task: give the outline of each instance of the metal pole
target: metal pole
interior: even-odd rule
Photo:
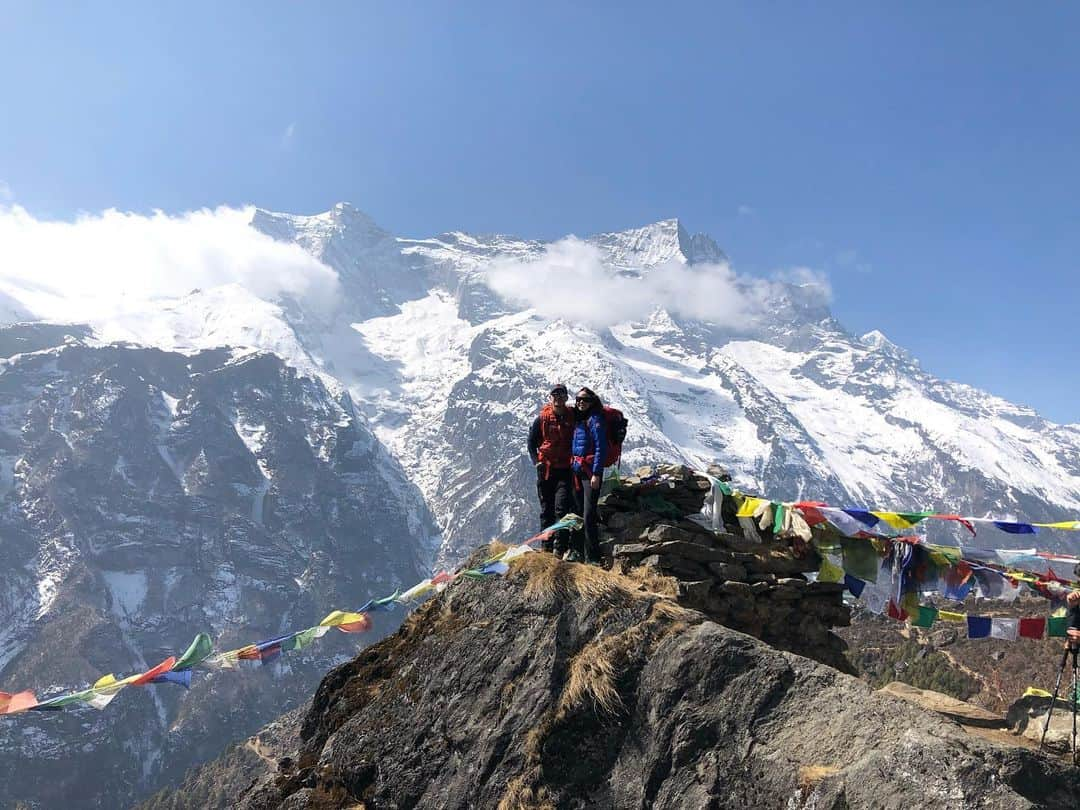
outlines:
[[[1077,763],[1078,756],[1077,749],[1077,690],[1080,685],[1080,672],[1078,672],[1077,652],[1077,648],[1071,644],[1069,648],[1072,654],[1073,675],[1072,684],[1072,754],[1074,767]]]
[[[1042,750],[1049,727],[1054,706],[1058,696],[1062,677],[1066,667],[1070,650],[1067,644],[1066,646],[1063,655],[1058,675],[1056,681],[1050,705],[1045,722],[1043,731],[1038,750]]]

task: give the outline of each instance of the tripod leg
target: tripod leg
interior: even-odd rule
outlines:
[[[1073,678],[1072,681],[1072,755],[1074,767],[1077,763],[1077,690],[1080,685],[1080,671],[1078,673],[1077,650],[1075,647],[1071,649],[1072,655]]]
[[[1051,701],[1046,718],[1042,735],[1039,746],[1039,750],[1042,750],[1048,730],[1050,725],[1052,713],[1058,696],[1061,682],[1068,661],[1069,651],[1067,647],[1064,652],[1053,692]]]

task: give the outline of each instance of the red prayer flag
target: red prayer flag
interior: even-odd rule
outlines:
[[[888,606],[887,615],[891,618],[898,620],[905,620],[909,617],[907,613],[903,608],[897,606],[894,600],[890,600]]]
[[[1039,639],[1043,637],[1046,624],[1046,620],[1043,616],[1036,618],[1021,618],[1019,621],[1019,637]]]
[[[355,622],[345,623],[337,626],[341,632],[352,633],[364,632],[370,629],[372,625],[371,619],[364,613],[361,619]]]
[[[38,700],[32,691],[25,691],[13,694],[4,692],[0,692],[0,714],[12,714],[24,711],[38,704]]]
[[[133,686],[141,686],[149,683],[155,678],[167,672],[171,671],[176,661],[175,657],[170,656],[159,664],[141,675],[129,684]]]

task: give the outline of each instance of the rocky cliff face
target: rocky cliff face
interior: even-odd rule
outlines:
[[[830,807],[1073,807],[1080,775],[1050,759],[968,737],[955,725],[886,694],[875,693],[854,678],[723,627],[619,575],[533,553],[513,562],[507,578],[458,582],[419,609],[396,634],[331,672],[322,682],[300,726],[300,746],[236,799],[246,810],[348,807]],[[187,807],[175,793],[168,808]]]
[[[140,347],[95,345],[79,330],[34,325],[0,330],[0,531],[5,564],[0,572],[0,677],[5,688],[34,688],[40,697],[91,683],[105,672],[136,672],[186,647],[196,632],[207,631],[226,649],[315,623],[332,608],[349,608],[420,578],[436,530],[406,477],[353,412],[348,396],[334,396],[319,380],[300,376],[277,356],[220,349],[185,355]],[[90,709],[19,716],[0,723],[0,805],[26,799],[32,807],[118,807],[221,751],[227,741],[246,735],[304,698],[328,667],[356,651],[336,634],[312,648],[251,673],[218,673],[197,677],[189,694],[169,685],[127,690],[102,714]],[[391,616],[379,629],[384,633],[396,626]]]

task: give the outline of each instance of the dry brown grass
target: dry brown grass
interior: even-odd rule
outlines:
[[[574,563],[565,563],[546,553],[534,553],[515,558],[510,564],[513,570],[525,573],[527,577],[523,593],[532,598],[552,595],[564,599],[580,596],[595,600],[617,603],[662,595],[643,591],[639,587],[640,581],[629,578],[617,572],[609,571],[597,566]]]
[[[643,588],[645,593],[671,597],[676,597],[678,593],[678,584],[675,578],[662,575],[658,573],[654,569],[642,566],[635,566],[623,575],[628,579],[639,584]]]
[[[507,785],[507,789],[498,805],[497,810],[554,810],[555,806],[543,787],[535,791],[531,784],[538,776],[537,769],[533,768],[528,772],[513,778]]]
[[[561,719],[570,711],[581,706],[589,698],[597,711],[608,714],[616,714],[625,708],[617,687],[617,679],[636,657],[649,656],[664,639],[671,635],[681,633],[702,617],[672,602],[661,599],[651,605],[647,618],[619,633],[600,637],[581,649],[569,664],[567,680],[557,708],[556,720]]]
[[[644,632],[639,626],[615,635],[601,638],[585,647],[569,662],[567,681],[559,700],[558,716],[564,716],[567,712],[584,704],[586,698],[591,698],[593,705],[598,711],[609,714],[615,714],[623,709],[623,703],[616,686],[621,661],[632,642],[628,636],[632,634],[635,639],[640,639]]]
[[[840,770],[839,766],[818,764],[800,766],[799,771],[799,783],[801,790],[805,793],[812,791],[821,781],[830,776],[837,774]]]

